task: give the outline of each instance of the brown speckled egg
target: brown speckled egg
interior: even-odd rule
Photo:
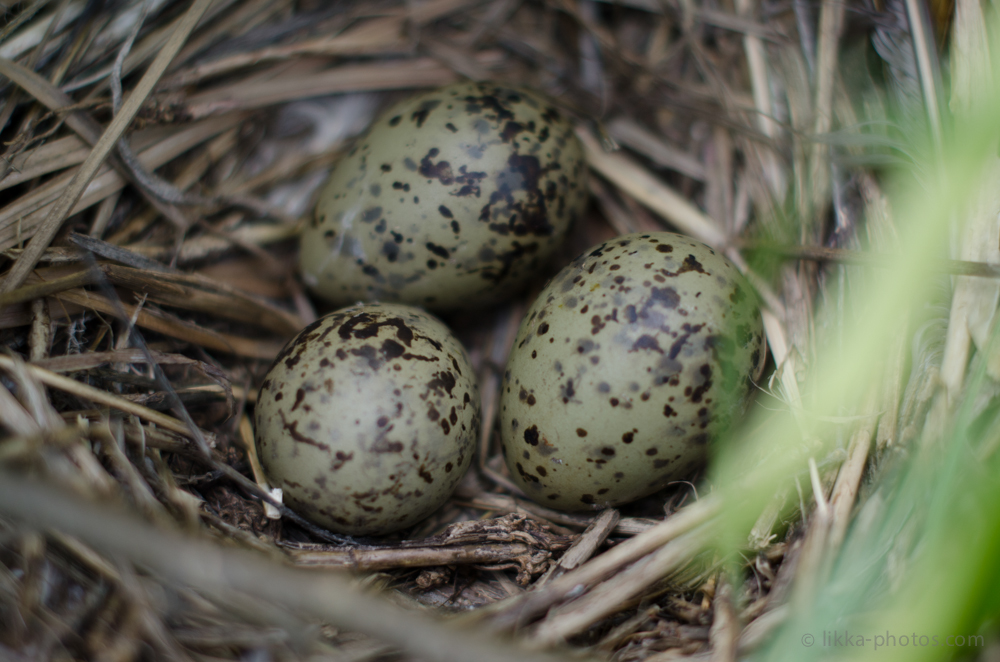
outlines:
[[[420,310],[397,304],[364,304],[333,312],[303,329],[276,358],[261,387],[255,413],[257,451],[271,486],[282,488],[285,502],[303,517],[334,531],[351,535],[380,535],[412,525],[431,513],[447,499],[471,462],[480,427],[480,399],[473,369],[462,345],[440,321]]]
[[[513,295],[552,253],[586,203],[584,157],[571,123],[547,100],[532,92],[485,83],[464,82],[418,95],[389,108],[374,124],[333,171],[318,200],[314,216],[301,236],[300,266],[304,281],[320,296],[338,305],[364,300],[398,301],[437,310],[486,304]]]
[[[704,461],[709,443],[744,407],[754,379],[758,377],[765,359],[762,320],[753,292],[730,261],[705,245],[684,236],[666,232],[624,235],[595,247],[562,270],[543,290],[522,321],[504,375],[500,417],[503,451],[514,480],[532,499],[547,506],[568,510],[599,509],[628,502],[663,488],[669,481],[684,477]]]

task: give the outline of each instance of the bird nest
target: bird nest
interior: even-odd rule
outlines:
[[[332,3],[241,0],[39,1],[8,4],[0,31],[0,340],[0,657],[12,660],[354,660],[699,659],[732,660],[751,652],[783,659],[829,654],[874,599],[895,655],[901,652],[898,630],[914,637],[963,635],[961,648],[920,648],[925,655],[985,654],[995,615],[970,586],[997,586],[995,569],[934,583],[935,569],[988,559],[999,516],[960,508],[964,491],[993,504],[998,424],[994,329],[997,272],[996,127],[991,122],[990,33],[976,3],[920,11],[921,3],[683,2],[652,0],[422,0]],[[379,111],[410,93],[462,80],[491,81],[543,91],[574,121],[589,162],[590,205],[547,268],[550,276],[583,250],[621,233],[671,230],[690,235],[731,256],[761,297],[770,358],[750,415],[700,472],[634,504],[592,513],[557,512],[530,501],[509,478],[495,430],[502,369],[522,316],[544,279],[508,303],[444,318],[469,350],[483,397],[483,431],[474,464],[448,502],[420,525],[390,536],[351,540],[308,523],[274,497],[255,457],[252,422],[257,392],[270,363],[293,334],[330,310],[307,293],[297,272],[297,236],[331,167]],[[960,616],[929,621],[919,584]],[[945,543],[964,525],[980,533],[961,554]],[[982,48],[942,48],[954,13],[957,43],[980,43]],[[941,516],[929,494],[956,504]]]

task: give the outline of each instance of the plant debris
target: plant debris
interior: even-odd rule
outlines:
[[[494,433],[501,372],[521,317],[542,281],[507,305],[446,318],[473,356],[483,395],[484,426],[478,458],[453,497],[425,522],[388,539],[350,539],[311,525],[279,502],[259,471],[250,423],[260,381],[286,341],[328,309],[309,297],[296,271],[297,235],[331,166],[379,111],[408,93],[465,79],[492,79],[545,92],[574,120],[591,168],[591,204],[547,273],[599,241],[627,232],[669,230],[687,233],[730,257],[761,295],[771,360],[755,406],[803,415],[809,399],[801,390],[822,342],[841,332],[839,322],[817,315],[821,301],[842,302],[859,270],[889,264],[902,232],[882,191],[884,167],[917,162],[901,133],[932,135],[930,151],[943,149],[936,44],[948,27],[912,24],[903,3],[869,4],[618,0],[417,0],[413,1],[129,0],[113,3],[39,1],[5,5],[0,35],[0,658],[15,660],[345,660],[408,659],[545,660],[561,653],[620,662],[684,658],[731,660],[759,648],[820,589],[881,472],[919,436],[927,419],[941,431],[967,378],[968,347],[986,348],[996,304],[996,219],[972,226],[956,259],[928,263],[937,275],[957,275],[967,323],[951,325],[948,355],[941,320],[902,320],[899,340],[836,426],[839,448],[795,458],[794,474],[760,511],[739,556],[720,556],[712,545],[727,534],[723,501],[704,472],[634,504],[598,513],[562,513],[528,501],[509,480]],[[894,128],[887,119],[908,103],[924,109]],[[909,331],[923,322],[910,365]],[[822,448],[802,424],[803,443]]]

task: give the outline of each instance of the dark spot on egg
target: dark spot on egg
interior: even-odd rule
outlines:
[[[560,393],[562,400],[564,404],[568,403],[573,398],[575,394],[575,390],[572,379],[568,379],[566,384],[560,386]]]
[[[656,352],[662,354],[664,353],[660,347],[656,338],[648,334],[644,334],[635,341],[629,351],[630,352],[635,352],[641,350],[646,350]]]
[[[518,133],[524,131],[524,126],[518,122],[508,121],[500,135],[501,141],[507,143],[516,137]]]
[[[390,263],[395,262],[399,255],[400,249],[397,243],[393,241],[387,241],[383,243],[382,252],[387,258]]]
[[[442,258],[447,259],[451,256],[447,248],[437,245],[431,242],[427,242],[426,247],[429,251],[438,256]]]
[[[594,315],[591,319],[591,326],[592,324],[591,333],[593,335],[597,335],[606,325],[602,319],[600,315]]]
[[[442,101],[435,99],[423,101],[417,110],[412,113],[411,120],[415,122],[417,128],[421,128],[431,111],[438,107]]]
[[[431,148],[425,156],[421,159],[418,171],[421,175],[431,180],[437,179],[443,185],[451,185],[455,180],[450,163],[447,161],[440,161],[434,164],[433,160],[441,151],[437,148]]]
[[[708,275],[704,269],[702,264],[696,259],[694,255],[688,255],[684,260],[681,269],[676,273],[680,274],[689,271],[693,271]]]

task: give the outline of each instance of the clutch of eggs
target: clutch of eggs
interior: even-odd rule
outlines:
[[[387,110],[335,167],[318,200],[314,216],[301,236],[300,266],[304,281],[318,295],[338,305],[368,300],[404,302],[436,310],[484,304],[512,296],[552,253],[586,203],[586,171],[582,149],[571,125],[548,100],[533,92],[486,83],[464,82],[410,97]]]
[[[255,410],[255,437],[260,462],[271,485],[282,489],[285,503],[303,517],[330,530],[351,535],[382,535],[414,524],[434,511],[447,499],[471,463],[480,429],[480,400],[475,373],[463,347],[443,323],[421,310],[400,304],[362,304],[331,313],[303,329],[279,354],[262,384]]]
[[[546,286],[523,319],[506,367],[500,405],[501,440],[505,458],[515,483],[540,504],[567,510],[597,509],[622,504],[647,495],[688,474],[705,460],[710,441],[741,413],[765,360],[762,320],[754,293],[729,260],[704,244],[680,235],[665,232],[625,235],[596,246],[566,267]]]

